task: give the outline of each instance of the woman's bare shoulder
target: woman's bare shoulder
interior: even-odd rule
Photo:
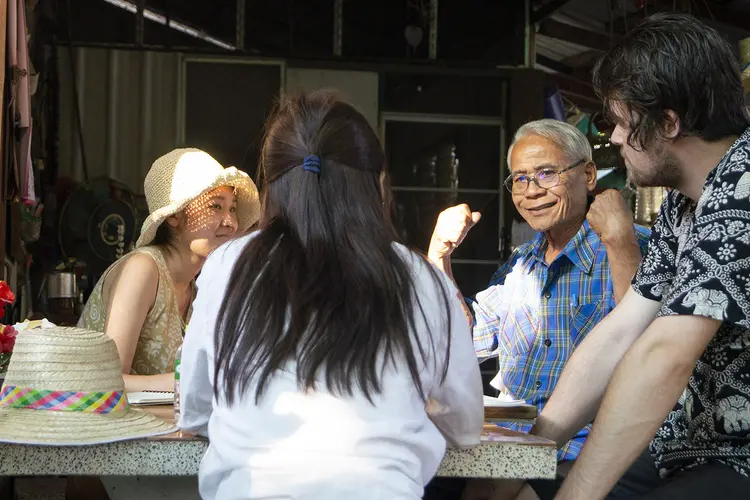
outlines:
[[[128,290],[131,293],[142,293],[144,299],[155,297],[157,290],[159,279],[159,271],[157,263],[150,255],[143,253],[135,253],[125,257],[122,263],[112,269],[108,275],[104,284],[105,291],[108,292],[116,287],[118,291]]]

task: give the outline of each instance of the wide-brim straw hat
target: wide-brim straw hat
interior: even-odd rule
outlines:
[[[130,406],[125,392],[119,357],[114,341],[104,334],[77,328],[54,327],[27,330],[18,334],[6,377],[0,393],[0,442],[34,445],[93,445],[165,434],[176,431],[175,426],[145,411]]]
[[[190,203],[205,193],[222,186],[234,187],[237,202],[236,213],[239,233],[246,231],[259,220],[260,208],[258,189],[248,174],[233,167],[225,168],[209,154],[201,150],[192,148],[182,148],[173,150],[155,161],[146,176],[144,184],[144,189],[150,213],[144,222],[136,246],[141,247],[152,242],[161,223],[170,216],[180,212]]]

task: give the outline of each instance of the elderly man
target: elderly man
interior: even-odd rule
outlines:
[[[538,235],[534,240],[516,248],[509,259],[493,276],[489,288],[467,301],[472,315],[475,346],[479,359],[499,357],[499,372],[491,384],[511,396],[543,408],[572,352],[593,327],[610,311],[626,292],[647,245],[649,231],[634,225],[632,214],[618,191],[605,191],[590,203],[590,195],[596,186],[597,176],[590,143],[578,129],[562,121],[540,120],[523,125],[517,132],[509,149],[508,158],[511,174],[505,182],[516,208]],[[427,256],[451,277],[450,255],[481,216],[464,204],[445,210],[439,215]],[[562,463],[575,460],[589,431],[585,426],[560,449],[558,457]],[[527,432],[531,426],[521,426]]]
[[[533,431],[563,444],[596,414],[596,421],[584,450],[559,493],[559,499],[637,498],[660,499],[749,498],[750,490],[750,118],[745,105],[737,58],[722,35],[688,15],[656,15],[631,31],[603,57],[594,70],[594,84],[615,124],[612,141],[620,146],[630,178],[640,186],[667,186],[672,188],[659,213],[647,253],[629,291],[608,318],[590,333],[565,369],[556,389]],[[650,444],[650,454],[641,452]]]

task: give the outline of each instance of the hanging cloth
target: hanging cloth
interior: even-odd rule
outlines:
[[[11,124],[13,132],[9,146],[12,150],[11,159],[12,170],[14,174],[13,185],[7,186],[10,196],[14,197],[19,194],[22,201],[28,204],[33,204],[37,201],[34,189],[34,175],[31,157],[31,144],[32,122],[31,112],[28,43],[25,0],[9,0],[8,5],[8,53],[9,69],[11,80],[11,112],[7,124]]]

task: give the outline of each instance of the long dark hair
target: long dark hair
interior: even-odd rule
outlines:
[[[256,384],[255,401],[259,400],[273,374],[291,361],[296,361],[296,376],[300,389],[315,389],[318,380],[333,394],[350,397],[359,389],[371,402],[373,394],[380,394],[384,364],[404,361],[421,396],[425,396],[419,376],[417,356],[436,355],[434,342],[421,342],[414,333],[418,312],[428,321],[416,294],[415,272],[393,245],[398,238],[389,216],[390,194],[385,177],[385,157],[378,138],[363,115],[328,91],[298,94],[281,103],[269,120],[261,152],[260,175],[262,184],[260,233],[251,238],[234,267],[216,324],[215,396],[223,395],[230,404],[252,384]],[[442,293],[447,329],[451,329],[448,296],[436,269],[421,257]],[[303,159],[313,154],[322,160],[319,174],[302,169]],[[444,376],[451,347],[449,342],[445,354]]]
[[[602,97],[608,117],[615,123],[613,104],[622,103],[630,114],[627,125],[630,130],[628,144],[637,149],[647,148],[652,141],[663,139],[664,126],[668,118],[665,110],[672,110],[680,119],[680,134],[687,136],[697,136],[709,142],[740,134],[750,125],[750,120],[745,105],[739,63],[728,42],[715,30],[688,14],[655,14],[628,33],[600,59],[594,69],[593,82],[596,92]]]

